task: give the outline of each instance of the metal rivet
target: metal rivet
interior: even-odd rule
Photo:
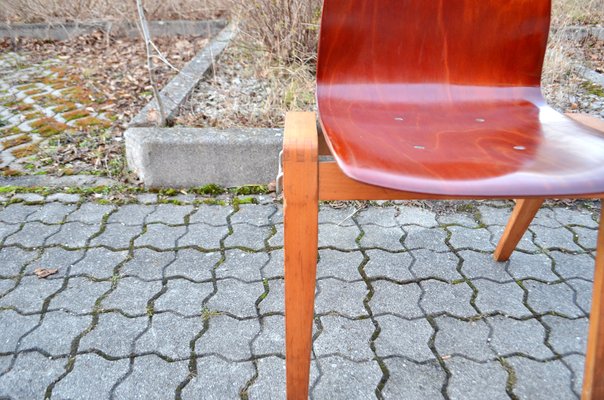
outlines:
[[[413,147],[416,149],[421,149],[421,150],[425,149],[425,146],[424,146],[417,145]]]
[[[517,150],[521,150],[519,151],[526,150],[526,147],[524,146],[515,146],[514,149]]]
[[[486,121],[486,120],[482,118],[478,118],[477,117],[476,122],[482,123]]]
[[[395,117],[394,120],[399,121],[404,121],[404,118],[402,117]]]

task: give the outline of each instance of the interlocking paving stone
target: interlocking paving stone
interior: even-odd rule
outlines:
[[[277,224],[279,225],[274,225],[275,231],[274,235],[269,238],[268,243],[270,247],[282,247],[284,244],[284,225],[282,224]]]
[[[0,311],[0,325],[2,328],[2,334],[0,337],[0,353],[9,353],[15,351],[20,338],[28,332],[38,324],[40,318],[38,315],[24,316],[12,310]]]
[[[185,316],[200,316],[203,308],[202,301],[213,292],[214,288],[212,283],[194,283],[184,279],[172,279],[167,282],[167,291],[160,296],[154,303],[155,310],[160,311],[172,311]]]
[[[131,240],[142,232],[142,226],[129,226],[117,223],[106,224],[104,231],[98,236],[92,239],[90,243],[91,246],[106,246],[115,249],[122,249],[129,248]]]
[[[532,231],[527,230],[521,239],[516,247],[517,250],[521,250],[534,253],[540,251],[533,241]],[[486,228],[491,232],[491,243],[494,247],[498,244],[503,234],[505,227],[503,226],[490,226]]]
[[[146,226],[146,232],[139,237],[134,242],[134,246],[139,247],[146,246],[162,250],[172,249],[176,247],[177,240],[186,233],[186,226],[170,226],[157,223],[159,224],[151,224]]]
[[[520,286],[514,282],[506,283],[498,283],[486,280],[479,279],[472,282],[478,291],[475,303],[479,310],[483,313],[492,313],[497,312],[505,315],[520,318],[533,315],[526,307],[523,302],[524,292]]]
[[[485,361],[495,358],[488,344],[489,340],[489,327],[483,320],[473,321],[465,321],[454,318],[444,316],[435,319],[438,329],[435,340],[435,348],[441,356],[462,355],[477,361]]]
[[[597,228],[598,224],[592,216],[592,214],[584,210],[574,210],[566,208],[561,207],[557,207],[553,209],[555,217],[554,217],[560,224],[565,225],[579,225],[587,227]]]
[[[259,309],[261,314],[276,313],[284,313],[284,283],[283,279],[276,279],[268,281],[269,291],[268,295],[259,303]]]
[[[52,392],[53,398],[64,399],[72,399],[81,398],[85,394],[94,394],[93,396],[97,398],[109,398],[111,388],[117,383],[118,379],[128,371],[129,367],[129,361],[125,359],[113,361],[108,361],[97,355],[93,354],[84,354],[77,357],[72,371],[55,385]]]
[[[333,208],[327,205],[321,205],[319,214],[318,219],[319,224],[332,224],[340,226],[354,226],[355,224],[353,217],[357,215],[360,210],[353,207],[337,208]]]
[[[461,276],[457,271],[457,267],[459,260],[455,254],[451,253],[439,253],[428,250],[419,249],[409,252],[415,259],[411,267],[411,270],[417,279],[437,278],[449,281],[459,280]]]
[[[91,203],[83,203],[78,209],[67,216],[66,222],[80,222],[90,224],[100,224],[103,220],[104,216],[108,214],[113,211],[115,207],[111,205],[106,205]],[[56,203],[49,203],[52,204],[58,204]]]
[[[65,359],[51,359],[37,352],[29,352],[27,353],[20,353],[17,357],[15,364],[6,374],[0,377],[0,396],[17,399],[43,399],[47,386],[59,377],[64,372]]]
[[[7,293],[10,290],[15,287],[16,283],[17,282],[13,279],[9,278],[5,279],[0,279],[0,297]]]
[[[463,226],[469,228],[479,228],[480,224],[479,223],[474,216],[468,214],[462,213],[454,213],[450,214],[441,215],[437,216],[438,222],[442,225],[458,225]]]
[[[145,220],[147,216],[155,210],[156,206],[152,205],[141,205],[135,204],[133,205],[125,205],[120,207],[116,212],[111,214],[108,220],[108,223],[118,223],[123,225],[138,226],[142,225]]]
[[[116,309],[120,310],[129,315],[141,315],[147,313],[147,303],[153,296],[161,290],[162,286],[161,282],[145,282],[133,277],[125,277],[119,279],[116,289],[112,292],[102,301],[101,306],[104,310]]]
[[[470,302],[473,292],[471,288],[464,282],[455,284],[445,283],[435,280],[421,281],[421,286],[424,291],[420,304],[427,314],[447,313],[459,317],[469,317],[477,314],[476,310],[472,307]]]
[[[11,224],[19,224],[25,221],[28,216],[38,210],[41,206],[35,206],[19,204],[12,204],[7,206],[0,209],[0,222],[3,222]]]
[[[553,251],[549,253],[553,258],[555,262],[555,266],[554,268],[556,272],[566,279],[571,278],[581,278],[593,281],[595,265],[594,259],[585,254],[568,254],[556,251]]]
[[[162,252],[151,249],[137,249],[133,251],[132,258],[123,264],[119,272],[124,276],[134,276],[144,280],[161,280],[163,277],[164,268],[175,260],[176,256],[175,252]],[[192,268],[194,265],[189,265],[187,269]],[[104,249],[103,253],[107,253]]]
[[[573,233],[563,227],[557,228],[549,228],[536,225],[537,226],[531,226],[529,229],[536,234],[535,239],[535,243],[542,248],[551,249],[561,249],[567,251],[581,251],[582,249],[573,242]]]
[[[111,283],[106,281],[100,282],[96,282],[84,277],[73,277],[68,280],[67,287],[51,299],[49,306],[49,310],[61,310],[76,314],[92,313],[95,307],[96,301],[111,288]]]
[[[212,270],[221,258],[220,253],[214,252],[204,253],[194,249],[182,249],[184,250],[179,250],[174,261],[165,268],[165,277],[184,277],[196,281],[208,280],[212,278]]]
[[[72,341],[89,326],[92,320],[92,316],[78,316],[62,311],[46,312],[40,326],[23,338],[19,346],[19,350],[38,349],[54,356],[70,354]]]
[[[520,353],[540,359],[545,359],[554,355],[549,348],[545,346],[545,328],[535,319],[524,320],[522,321],[500,316],[495,316],[487,319],[488,323],[492,327],[491,346],[498,355],[506,356]]]
[[[112,357],[127,357],[131,352],[132,345],[136,339],[143,331],[147,327],[148,319],[146,316],[142,317],[130,318],[124,316],[116,312],[100,313],[95,327],[80,340],[78,351],[87,351],[93,349],[98,350]]]
[[[321,224],[319,227],[318,243],[320,248],[327,247],[331,247],[342,250],[355,250],[359,248],[356,240],[360,233],[360,231],[357,226],[349,226],[329,224]]]
[[[435,213],[431,211],[417,207],[401,206],[399,208],[399,212],[396,218],[399,225],[417,225],[425,227],[433,227],[438,226]]]
[[[520,357],[510,357],[506,361],[511,365],[515,372],[516,380],[513,391],[520,399],[533,399],[537,400],[542,399],[547,400],[554,399],[575,399],[576,395],[572,391],[570,384],[571,380],[571,373],[561,361],[557,360],[544,363]]]
[[[315,301],[315,312],[318,314],[325,314],[334,312],[351,318],[363,316],[367,316],[367,311],[364,306],[363,301],[368,292],[365,282],[345,282],[332,278],[327,278],[317,281],[317,295]]]
[[[322,374],[320,380],[313,390],[315,399],[365,399],[374,398],[376,389],[383,375],[381,369],[376,361],[355,362],[347,360],[338,356],[334,356],[318,360]]]
[[[317,357],[336,354],[358,361],[369,360],[373,358],[373,354],[369,346],[369,342],[375,330],[375,327],[370,319],[351,320],[337,316],[322,316],[320,319],[323,326],[323,330],[314,342],[313,348]]]
[[[336,250],[326,249],[319,251],[319,260],[317,268],[317,279],[332,277],[345,281],[352,282],[361,280],[362,278],[358,270],[364,259],[362,253],[358,251],[350,252],[344,252]],[[367,252],[373,254],[373,250]]]
[[[99,279],[108,279],[112,277],[114,273],[114,269],[121,263],[125,261],[129,253],[125,251],[119,251],[115,252],[100,248],[93,248],[87,250],[85,257],[71,266],[70,275],[85,275]]]
[[[404,318],[414,318],[423,316],[423,313],[419,306],[419,302],[421,294],[421,290],[418,284],[413,283],[400,285],[386,281],[371,282],[374,289],[374,293],[368,304],[374,315],[389,313],[396,314]]]
[[[80,195],[76,194],[59,193],[56,193],[49,195],[46,200],[49,202],[55,201],[65,203],[76,203],[80,201]]]
[[[185,217],[193,211],[193,206],[187,206],[168,204],[159,204],[153,212],[149,214],[146,220],[146,223],[153,223],[158,222],[170,225],[177,225],[185,223]]]
[[[41,257],[28,264],[25,270],[25,275],[30,275],[34,274],[35,269],[41,268],[52,269],[56,269],[59,271],[55,274],[45,279],[48,280],[61,279],[66,275],[68,270],[80,260],[84,257],[85,251],[83,250],[67,250],[57,247],[52,248],[45,248],[42,253]]]
[[[563,225],[556,220],[555,212],[552,209],[542,206],[536,215],[531,223],[532,226],[536,225],[553,228],[557,228]]]
[[[262,400],[267,399],[276,400],[285,399],[286,388],[285,387],[285,360],[275,357],[260,358],[257,362],[258,376],[248,391],[250,400]],[[312,388],[318,378],[318,370],[316,361],[311,361],[309,385]]]
[[[40,207],[35,212],[31,214],[27,217],[27,221],[35,221],[42,222],[48,224],[58,224],[62,222],[65,218],[77,208],[75,205],[70,205],[54,202],[56,203],[47,203]]]
[[[37,257],[38,253],[36,251],[28,250],[24,250],[16,247],[0,248],[0,276],[14,276],[18,275],[23,267]]]
[[[361,239],[360,242],[361,247],[366,248],[379,248],[394,251],[404,250],[401,241],[404,233],[400,227],[384,227],[373,225],[364,225],[363,230],[364,234]]]
[[[482,222],[487,225],[499,225],[503,226],[507,225],[507,223],[511,214],[511,210],[508,208],[498,208],[487,206],[482,205],[477,207],[480,213]]]
[[[154,355],[137,356],[134,360],[132,373],[123,380],[115,389],[114,393],[114,398],[119,399],[135,399],[139,400],[152,399],[165,399],[174,397],[176,388],[188,373],[188,361],[178,361],[169,363]]]
[[[195,345],[195,351],[197,355],[212,354],[219,355],[229,360],[246,360],[251,357],[250,344],[253,338],[257,335],[260,330],[260,325],[258,319],[237,320],[228,316],[214,316],[209,319],[209,328],[197,341]],[[224,333],[229,331],[229,335]]]
[[[197,359],[197,373],[183,390],[182,395],[182,399],[206,399],[211,400],[234,399],[239,398],[240,393],[244,388],[247,382],[253,377],[255,371],[252,362],[239,362],[237,363],[227,362],[217,357],[210,356]]]
[[[398,221],[397,223],[396,217],[398,213],[395,207],[369,207],[362,210],[356,215],[356,219],[359,224],[363,225],[375,225],[383,227],[394,227],[398,226]]]
[[[395,316],[385,315],[375,318],[381,330],[379,335],[375,341],[376,352],[380,357],[395,356],[402,356],[420,362],[436,358],[428,345],[431,338],[434,333],[432,327],[426,319],[405,320]]]
[[[384,398],[394,400],[404,399],[409,400],[442,399],[441,390],[444,384],[446,374],[437,362],[431,362],[424,364],[418,364],[404,359],[396,358],[392,358],[384,361],[390,373],[390,376],[382,392]]]
[[[190,224],[197,223],[202,223],[215,226],[227,225],[227,216],[233,212],[233,209],[230,207],[210,205],[201,204],[197,211],[191,215],[190,220]]]
[[[11,235],[21,229],[20,225],[14,224],[8,224],[0,222],[0,242]]]
[[[262,320],[262,332],[252,341],[252,350],[255,356],[271,354],[278,354],[285,355],[285,341],[284,334],[285,324],[284,317],[279,315],[275,315],[273,316],[265,316]]]
[[[147,353],[157,353],[172,359],[183,359],[190,356],[191,351],[190,342],[201,332],[203,325],[202,317],[186,318],[169,313],[162,313],[152,315],[150,327],[141,337],[136,340],[135,347],[136,354]]]
[[[588,250],[595,250],[597,243],[597,229],[591,229],[580,227],[572,227],[572,231],[576,234],[578,243],[579,245]]]
[[[527,303],[534,310],[539,313],[555,312],[570,317],[578,317],[584,315],[583,311],[577,307],[573,300],[574,293],[572,289],[564,283],[550,284],[550,285],[534,281],[526,281],[522,284],[528,289],[528,294]]]
[[[262,270],[262,274],[265,279],[278,278],[284,278],[284,254],[283,249],[280,249],[269,252],[270,258],[269,262],[264,266]],[[325,268],[323,267],[318,267],[317,276],[321,276],[320,273],[319,268]]]
[[[92,236],[99,231],[99,227],[95,225],[91,225],[78,222],[70,222],[62,225],[59,231],[46,239],[46,245],[62,245],[69,248],[79,248],[84,247]]]
[[[216,274],[217,278],[234,278],[245,281],[253,281],[262,279],[261,270],[265,264],[269,261],[269,256],[265,253],[249,253],[238,249],[225,251],[225,260],[216,270]]]
[[[550,333],[548,341],[557,353],[564,354],[573,352],[585,354],[587,345],[587,336],[589,321],[585,318],[571,320],[556,316],[545,316],[541,319],[550,329]]]
[[[584,372],[585,357],[581,355],[570,355],[563,358],[563,360],[575,375],[571,382],[572,387],[577,397],[580,397],[582,391]]]
[[[366,253],[369,259],[363,270],[370,279],[381,278],[386,278],[401,281],[407,281],[412,280],[415,278],[410,269],[410,267],[414,260],[409,252],[401,253],[392,253],[381,250],[368,250]]]
[[[5,371],[9,369],[13,356],[0,356],[0,375],[4,373]]]
[[[33,193],[18,193],[14,195],[13,194],[13,199],[18,199],[24,201],[22,202],[31,203],[36,203],[43,202],[44,200],[44,196]]]
[[[47,238],[60,230],[61,226],[59,225],[48,225],[38,222],[30,222],[23,225],[21,230],[9,236],[5,239],[4,245],[17,244],[26,247],[34,248],[42,246]]]
[[[179,247],[194,246],[204,249],[216,249],[220,248],[220,241],[228,235],[228,226],[214,226],[198,223],[188,225],[188,229],[186,234],[180,238],[179,238],[177,243]]]
[[[14,307],[18,310],[24,313],[33,313],[42,311],[43,304],[46,298],[58,291],[63,284],[63,280],[45,280],[32,276],[24,276],[14,290],[10,292],[0,299],[0,307]]]
[[[270,217],[277,210],[272,206],[265,206],[253,204],[244,204],[239,206],[239,210],[231,216],[231,224],[239,224],[244,223],[259,226],[266,226],[270,225]]]
[[[233,225],[233,233],[224,239],[224,245],[227,247],[239,247],[258,251],[265,249],[265,241],[271,234],[271,229],[268,227],[257,227],[252,225],[242,224]]]
[[[491,254],[477,253],[479,252],[465,250],[458,253],[463,260],[461,270],[465,276],[469,279],[485,278],[491,280],[499,282],[509,282],[514,280],[506,271],[506,264],[494,260]]]
[[[504,368],[497,361],[493,361],[482,364],[459,357],[452,357],[451,359],[444,361],[451,374],[447,390],[450,399],[509,399],[506,390],[506,386],[508,375]]]
[[[529,278],[550,282],[559,280],[559,278],[553,271],[553,265],[551,260],[545,254],[529,254],[517,252],[514,252],[510,258],[509,264],[507,270],[516,280],[521,280]]]
[[[491,237],[491,233],[485,228],[472,229],[459,226],[451,226],[447,229],[452,233],[449,241],[452,246],[457,249],[471,249],[485,251],[490,251],[494,250],[494,246],[490,241]]]
[[[262,282],[245,283],[234,279],[225,279],[217,281],[217,293],[208,300],[207,305],[209,309],[228,313],[242,318],[247,317],[254,317],[257,315],[255,303],[258,299],[265,291]]]
[[[410,250],[417,249],[424,249],[442,252],[448,251],[449,249],[445,241],[447,234],[443,228],[431,228],[431,229],[413,225],[408,226],[404,226],[403,228],[406,233],[404,240],[405,247]]]
[[[589,313],[591,308],[592,294],[593,287],[593,283],[585,281],[581,279],[570,279],[565,282],[573,288],[576,294],[576,303],[585,313]]]

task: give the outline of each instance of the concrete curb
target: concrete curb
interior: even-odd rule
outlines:
[[[136,23],[118,23],[107,21],[95,21],[86,23],[28,24],[19,24],[11,25],[4,23],[0,23],[0,38],[15,38],[20,37],[50,40],[68,40],[78,36],[100,30],[120,36],[131,37],[139,37],[140,33]],[[225,27],[227,22],[223,20],[190,21],[185,20],[177,20],[173,21],[150,21],[149,26],[152,37],[180,35],[189,35],[203,37],[212,37]]]

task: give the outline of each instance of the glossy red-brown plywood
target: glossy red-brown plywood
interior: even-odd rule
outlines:
[[[604,136],[597,131],[574,122],[547,106],[540,92],[540,77],[549,26],[550,0],[325,0],[323,10],[317,79],[317,93],[321,126],[341,170],[350,177],[369,184],[413,192],[463,196],[545,196],[604,193]]]

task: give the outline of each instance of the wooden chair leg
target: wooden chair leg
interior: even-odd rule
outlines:
[[[583,392],[582,400],[595,400],[604,399],[604,198],[601,205],[603,205],[600,218],[599,232],[597,241],[596,260],[589,330],[588,341],[585,365]]]
[[[311,350],[318,240],[318,151],[316,121],[313,113],[289,113],[286,119],[284,140],[283,165],[284,223],[285,293],[286,367],[287,400],[307,400],[308,396]]]
[[[500,261],[504,261],[508,260],[542,204],[545,199],[539,198],[534,199],[521,199],[517,200],[514,209],[503,234],[494,253],[495,260]]]

